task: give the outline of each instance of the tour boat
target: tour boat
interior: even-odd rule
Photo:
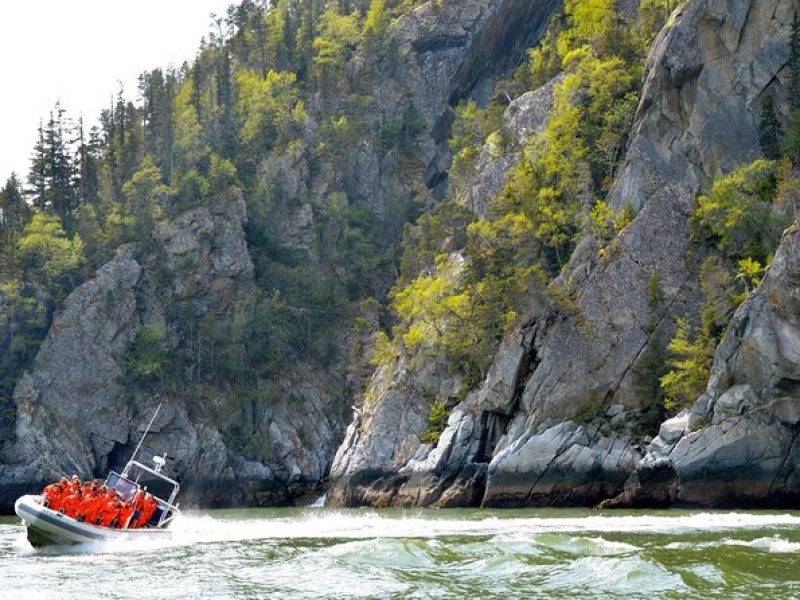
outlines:
[[[15,502],[15,512],[23,520],[27,530],[27,537],[32,546],[69,545],[116,540],[150,539],[169,535],[168,527],[179,513],[179,505],[175,500],[180,489],[178,482],[166,476],[162,471],[166,463],[165,456],[154,456],[152,468],[134,459],[158,412],[159,406],[131,458],[121,473],[110,472],[105,481],[105,487],[115,489],[122,499],[127,500],[133,497],[141,488],[145,488],[157,501],[157,510],[143,527],[135,529],[119,529],[86,523],[44,506],[42,495],[24,495]]]

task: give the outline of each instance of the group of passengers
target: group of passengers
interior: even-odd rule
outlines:
[[[126,500],[120,496],[116,489],[104,485],[98,480],[82,483],[77,475],[73,475],[71,479],[63,478],[58,482],[46,486],[43,491],[43,502],[46,507],[62,513],[79,521],[101,526],[122,529],[133,529],[142,527],[153,517],[159,505],[153,496],[140,489],[130,498]]]

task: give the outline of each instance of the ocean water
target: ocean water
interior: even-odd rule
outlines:
[[[169,540],[100,544],[61,549],[33,550],[26,540],[23,526],[17,518],[0,518],[0,598],[79,598],[570,598],[800,598],[800,512],[705,512],[681,511],[597,512],[586,510],[473,510],[411,511],[335,510],[311,508],[193,512],[181,515]]]

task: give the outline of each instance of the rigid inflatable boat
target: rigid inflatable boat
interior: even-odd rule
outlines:
[[[131,500],[141,488],[147,490],[157,502],[157,508],[151,517],[142,527],[134,529],[121,529],[87,523],[47,507],[43,495],[24,495],[15,502],[15,512],[23,520],[27,530],[27,538],[34,547],[53,545],[69,545],[125,539],[149,539],[169,535],[169,526],[179,513],[179,506],[175,501],[180,489],[178,482],[163,474],[166,456],[154,456],[152,468],[134,459],[157,414],[157,409],[132,457],[121,473],[109,472],[104,486],[115,491],[122,500]]]

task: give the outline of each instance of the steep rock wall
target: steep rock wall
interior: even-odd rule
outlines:
[[[702,297],[687,253],[690,247],[688,220],[696,195],[718,175],[759,155],[757,125],[761,96],[767,88],[779,98],[784,97],[789,28],[793,6],[788,0],[753,1],[693,0],[677,10],[654,44],[627,155],[609,198],[616,208],[629,202],[639,210],[634,221],[620,234],[613,252],[598,256],[596,242],[589,238],[580,243],[559,282],[576,298],[570,311],[532,298],[526,326],[503,341],[485,383],[454,410],[436,448],[413,441],[422,431],[420,415],[427,414],[423,397],[412,403],[413,387],[400,394],[404,406],[416,406],[417,420],[403,420],[402,449],[390,438],[378,449],[373,431],[390,430],[393,424],[381,420],[396,411],[380,404],[396,402],[391,394],[378,395],[378,409],[366,409],[364,418],[353,424],[332,468],[331,504],[459,505],[480,502],[487,506],[588,505],[619,493],[645,451],[633,442],[631,426],[639,416],[644,399],[636,392],[635,371],[652,335],[667,337],[676,316],[696,316]],[[647,304],[647,281],[657,271],[665,295],[658,307]],[[352,456],[392,456],[392,461],[352,461]],[[397,371],[398,380],[416,378]],[[591,419],[581,416],[590,407]]]
[[[706,392],[690,410],[664,423],[623,493],[607,506],[655,505],[795,507],[800,499],[800,344],[800,237],[796,223],[785,235],[761,286],[740,306],[715,354],[714,365]]]
[[[127,381],[126,355],[141,325],[161,325],[172,348],[194,334],[191,327],[174,315],[179,304],[192,314],[190,321],[227,318],[247,308],[249,295],[255,290],[253,268],[244,233],[245,213],[241,196],[234,194],[211,200],[159,226],[149,245],[125,245],[93,278],[72,292],[59,312],[31,370],[18,382],[14,395],[17,411],[14,444],[3,449],[0,471],[0,512],[9,510],[15,498],[66,472],[95,477],[125,462],[157,403],[165,403],[145,446],[146,454],[168,452],[171,472],[184,481],[187,499],[210,505],[282,503],[291,501],[326,477],[345,425],[346,388],[344,359],[325,372],[302,361],[265,384],[294,392],[265,402],[239,402],[234,393],[223,388],[207,393],[198,374],[186,374],[199,382],[184,389],[156,389]],[[330,201],[331,190],[345,190],[350,203],[366,205],[389,224],[386,237],[399,236],[403,222],[397,216],[423,185],[406,173],[395,152],[383,150],[379,133],[382,120],[414,107],[424,124],[409,153],[424,167],[418,178],[436,186],[450,158],[446,146],[453,103],[470,93],[479,82],[506,69],[541,30],[561,3],[556,0],[472,0],[424,4],[392,25],[386,49],[367,48],[350,62],[349,75],[377,107],[364,117],[374,121],[375,135],[362,138],[342,166],[311,157],[320,130],[316,119],[334,107],[317,105],[314,97],[308,101],[309,120],[300,141],[285,154],[265,157],[257,169],[269,196],[277,244],[308,252],[310,259],[323,263],[327,258],[315,207]],[[329,337],[344,357],[352,335],[345,319]],[[230,439],[229,431],[239,425],[253,435],[245,450]],[[391,284],[391,273],[374,274],[378,294]]]

